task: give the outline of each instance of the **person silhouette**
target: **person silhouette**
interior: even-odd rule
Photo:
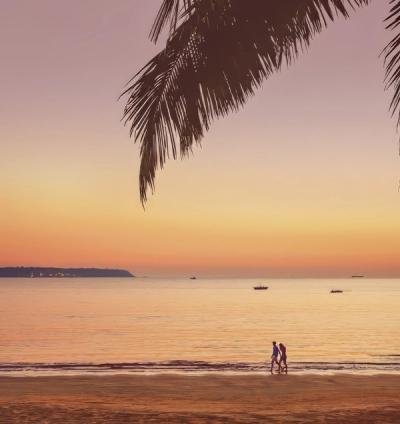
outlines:
[[[286,346],[282,343],[279,343],[280,357],[278,365],[279,365],[279,372],[281,372],[284,368],[285,373],[287,374],[288,371],[287,360]],[[284,365],[284,367],[282,367],[282,362]]]
[[[276,341],[274,341],[272,342],[273,348],[271,358],[271,369],[270,371],[272,375],[275,362],[278,366],[278,369],[280,369],[279,366],[278,357],[280,352],[279,351]]]

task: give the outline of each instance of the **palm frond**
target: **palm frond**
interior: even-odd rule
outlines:
[[[278,71],[283,63],[291,63],[301,51],[307,48],[312,38],[339,15],[347,17],[351,9],[366,4],[369,0],[254,0],[250,3],[242,0],[192,0],[181,8],[179,26],[173,28],[165,48],[146,65],[123,94],[129,95],[123,116],[126,124],[130,125],[130,134],[141,144],[140,195],[142,202],[146,202],[148,186],[154,191],[155,173],[158,167],[162,168],[170,153],[176,158],[178,141],[181,156],[187,155],[194,143],[199,143],[213,120],[239,109],[271,73]],[[152,31],[156,37],[168,21],[176,22],[174,15],[178,1],[165,0]]]
[[[385,78],[387,88],[392,87],[394,88],[394,93],[390,104],[390,108],[392,112],[392,116],[397,112],[399,112],[400,100],[400,33],[399,29],[400,21],[400,0],[391,0],[390,3],[392,6],[389,15],[385,20],[387,24],[386,28],[393,31],[397,31],[394,37],[388,44],[384,50],[385,56],[386,71]],[[400,112],[396,123],[399,127],[400,123]]]
[[[169,34],[172,35],[176,29],[179,20],[180,14],[183,14],[191,5],[191,0],[164,0],[160,8],[152,27],[150,34],[150,39],[155,42],[157,42],[161,32],[169,23]]]

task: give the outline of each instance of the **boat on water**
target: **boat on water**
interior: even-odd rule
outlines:
[[[337,289],[333,289],[329,292],[332,293],[343,293],[343,290]]]
[[[269,287],[264,285],[256,285],[258,286],[254,286],[253,289],[256,290],[268,290]]]
[[[352,275],[351,278],[364,278],[364,275]]]
[[[196,280],[198,278],[194,276],[193,276],[189,278],[192,280]]]

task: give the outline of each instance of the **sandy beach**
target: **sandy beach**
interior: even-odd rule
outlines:
[[[71,377],[0,377],[0,423],[9,424],[39,423],[43,424],[102,423],[256,423],[264,422],[301,423],[400,423],[400,376],[387,375],[365,376],[346,375],[324,376],[311,375],[307,376],[223,376],[219,375],[189,376],[169,375],[147,376],[120,376]]]

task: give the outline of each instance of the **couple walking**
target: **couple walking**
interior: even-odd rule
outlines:
[[[273,348],[271,359],[271,374],[273,374],[273,370],[275,363],[278,365],[278,371],[279,373],[283,371],[287,374],[288,369],[287,364],[287,360],[286,347],[283,343],[279,343],[279,348],[275,341],[272,342]]]

